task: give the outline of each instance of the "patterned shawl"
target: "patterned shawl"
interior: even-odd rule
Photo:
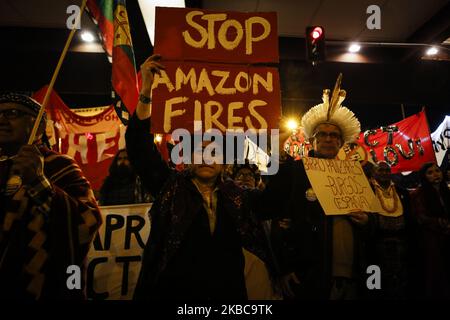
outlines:
[[[160,275],[164,271],[172,257],[176,254],[188,229],[192,223],[196,214],[200,211],[203,204],[201,195],[191,181],[189,171],[185,170],[181,173],[174,174],[166,184],[153,206],[150,212],[152,224],[150,236],[144,254],[144,258],[139,281],[135,291],[135,299],[144,298],[156,283]],[[221,195],[223,209],[234,221],[242,242],[243,247],[266,263],[269,270],[273,270],[272,262],[269,258],[268,249],[263,229],[252,212],[248,194],[238,187],[231,180],[219,183],[218,188]]]
[[[0,195],[5,216],[0,221],[0,279],[14,285],[13,292],[6,292],[8,287],[0,284],[0,296],[8,295],[14,298],[28,298],[37,299],[54,298],[62,299],[75,297],[79,298],[83,295],[81,290],[68,290],[66,283],[67,277],[66,270],[69,265],[78,265],[83,271],[83,261],[88,251],[91,241],[101,222],[99,211],[89,183],[82,174],[81,170],[73,159],[50,150],[44,147],[39,147],[44,159],[44,170],[45,178],[31,186],[23,186],[10,198]]]

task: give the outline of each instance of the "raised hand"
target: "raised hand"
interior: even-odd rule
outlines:
[[[157,74],[161,75],[161,69],[163,70],[166,68],[158,62],[163,58],[159,54],[154,54],[147,59],[140,67],[142,78],[142,85],[141,94],[145,96],[149,97],[151,92],[151,88],[154,80],[154,75]]]
[[[151,90],[154,80],[155,74],[161,75],[161,70],[166,69],[163,65],[159,63],[162,57],[158,54],[154,54],[147,59],[140,67],[142,78],[142,87],[140,93],[139,101],[136,110],[137,117],[141,120],[148,119],[151,115],[151,109],[150,102]]]

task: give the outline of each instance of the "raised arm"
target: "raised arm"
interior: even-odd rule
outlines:
[[[141,65],[142,83],[142,88],[140,92],[139,101],[135,113],[129,122],[126,134],[126,143],[128,156],[133,167],[142,180],[143,184],[152,194],[157,195],[161,189],[171,172],[171,170],[161,156],[154,142],[154,135],[150,133],[150,120],[152,108],[151,103],[151,89],[153,82],[155,73],[160,73],[160,69],[165,69],[158,61],[162,58],[158,55],[152,55]]]

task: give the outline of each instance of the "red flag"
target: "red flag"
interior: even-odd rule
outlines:
[[[113,1],[105,1],[87,0],[87,10],[97,26],[99,27],[102,40],[103,46],[108,56],[112,57],[113,39],[114,35],[113,14]]]
[[[360,134],[358,143],[365,148],[374,162],[385,161],[390,164],[393,173],[419,170],[423,163],[427,162],[436,161],[431,139],[429,128],[424,110],[401,121],[379,129],[368,130]]]
[[[112,106],[106,107],[92,108],[78,108],[76,112],[70,109],[59,96],[55,90],[52,90],[47,108],[48,121],[46,131],[52,149],[61,153],[66,154],[75,159],[94,190],[99,190],[108,173],[109,168],[117,151],[121,149],[125,148],[125,128],[117,116]],[[32,95],[37,101],[42,102],[47,91],[47,85]]]
[[[100,29],[105,50],[109,56],[112,56],[112,84],[114,92],[117,94],[118,102],[115,104],[117,113],[122,121],[126,124],[129,117],[134,111],[138,102],[138,83],[136,73],[136,68],[129,23],[125,0],[88,0],[87,5],[88,11]]]

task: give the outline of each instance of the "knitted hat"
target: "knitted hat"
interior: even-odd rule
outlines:
[[[255,180],[258,180],[260,177],[260,171],[257,165],[249,162],[248,159],[245,159],[245,163],[243,164],[237,164],[235,160],[235,164],[233,165],[232,174],[232,178],[235,179],[240,170],[245,169],[246,169],[250,170],[253,174],[255,178]]]
[[[10,92],[6,93],[0,94],[0,103],[7,103],[9,102],[16,103],[28,108],[31,111],[37,116],[41,107],[41,104],[35,100],[28,96],[21,94]],[[43,118],[44,119],[46,119],[46,114],[44,111]]]

